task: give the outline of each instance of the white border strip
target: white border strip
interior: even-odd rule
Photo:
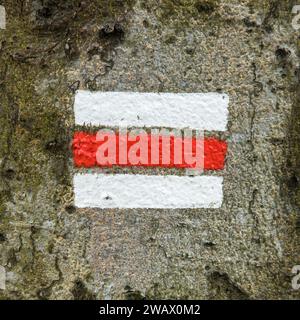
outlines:
[[[156,176],[119,174],[117,175],[93,174],[75,174],[74,179],[75,206],[79,208],[93,207],[96,208],[160,208],[165,209],[188,208],[219,208],[222,204],[223,193],[222,188],[223,178],[211,176],[197,176],[193,177],[183,176]]]
[[[154,127],[175,128],[179,129],[186,128],[205,130],[225,131],[227,124],[229,98],[226,94],[212,93],[145,93],[123,92],[94,92],[79,90],[76,94],[74,107],[75,113],[75,121],[77,125],[83,125],[87,124],[97,126],[101,125],[115,127],[127,126],[132,127]]]
[[[6,288],[6,269],[2,266],[0,264],[0,290],[5,290]]]
[[[6,11],[4,6],[0,5],[0,29],[6,29]]]

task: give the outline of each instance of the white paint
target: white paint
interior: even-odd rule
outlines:
[[[300,5],[295,5],[294,7],[293,5],[292,12],[293,14],[297,14],[296,15],[293,19],[292,21],[292,25],[293,27],[296,31],[300,29]]]
[[[79,90],[76,95],[74,108],[75,112],[75,121],[77,125],[84,125],[86,124],[98,126],[99,125],[115,127],[129,126],[132,127],[154,127],[175,128],[179,129],[186,128],[205,130],[225,131],[227,124],[229,98],[226,94],[212,93],[146,93],[124,92],[93,92]]]
[[[0,29],[6,29],[6,11],[4,6],[0,5]]]
[[[99,208],[162,208],[166,209],[185,208],[219,208],[222,204],[223,193],[222,188],[223,178],[211,176],[197,176],[193,177],[183,176],[157,176],[118,174],[118,175],[93,174],[75,174],[74,179],[75,205],[80,208],[90,207]]]
[[[300,265],[294,265],[292,269],[292,273],[296,275],[292,278],[292,288],[295,290],[299,290],[300,288]]]
[[[2,266],[0,266],[0,290],[5,290],[6,288],[6,271],[4,267]]]

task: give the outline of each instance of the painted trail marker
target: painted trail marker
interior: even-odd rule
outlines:
[[[189,169],[220,170],[224,168],[227,147],[227,143],[214,137],[208,137],[199,139],[191,134],[191,130],[209,131],[226,131],[229,99],[226,94],[212,93],[161,93],[101,92],[77,91],[74,108],[76,125],[81,126],[74,136],[73,143],[74,165],[79,168],[106,167],[119,166],[123,167],[142,166],[146,170],[150,167],[185,168]],[[101,208],[162,208],[166,209],[187,208],[218,208],[222,205],[223,193],[222,188],[223,178],[218,176],[199,175],[195,176],[155,175],[75,173],[74,181],[75,205],[80,208],[90,207]],[[104,127],[109,129],[92,132],[90,125],[95,128]],[[140,128],[138,132],[128,132],[126,128]],[[175,134],[167,134],[160,128],[168,128]],[[184,135],[177,135],[178,131],[184,131]],[[185,135],[188,129],[189,133]]]

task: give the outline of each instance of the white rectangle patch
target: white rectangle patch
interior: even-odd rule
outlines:
[[[170,175],[166,176],[135,175],[121,174],[114,175],[98,174],[75,174],[74,179],[75,205],[80,208],[90,207],[99,208],[158,208],[165,209],[188,208],[217,208],[221,207],[223,195],[222,188],[223,178],[211,176],[196,176],[192,177],[186,176],[174,176]]]
[[[6,271],[4,267],[2,266],[0,266],[0,288],[1,290],[5,290],[6,288]]]
[[[4,6],[0,5],[0,29],[6,29],[6,11]]]
[[[226,94],[214,93],[147,93],[125,92],[94,92],[79,90],[76,94],[74,107],[75,115],[75,121],[77,125],[87,125],[117,127],[151,127],[174,128],[180,129],[187,128],[202,130],[219,131],[225,131],[227,124],[229,98]]]

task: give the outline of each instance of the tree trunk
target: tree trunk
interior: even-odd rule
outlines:
[[[300,292],[292,288],[293,266],[300,263],[299,247],[300,233],[299,207],[300,203],[300,101],[299,32],[292,27],[294,1],[262,0],[143,0],[113,1],[95,0],[86,1],[40,0],[0,0],[6,11],[6,30],[0,30],[0,264],[6,288],[0,286],[0,299],[127,299],[156,298],[207,299],[300,298]],[[71,142],[75,128],[73,105],[76,89],[104,91],[165,92],[225,92],[230,98],[228,130],[222,136],[228,143],[223,189],[224,199],[221,209],[178,209],[174,210],[138,209],[79,209],[74,206],[73,176],[78,170],[73,166]]]

